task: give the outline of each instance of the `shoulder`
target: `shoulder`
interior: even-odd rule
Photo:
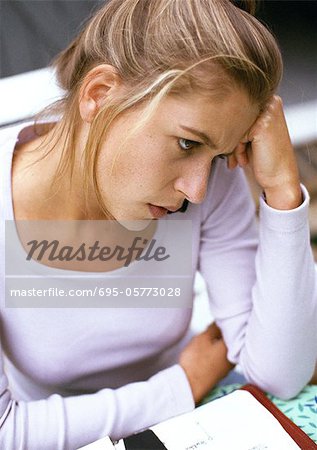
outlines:
[[[21,132],[24,130],[29,129],[33,127],[33,123],[32,122],[28,122],[26,123],[21,123],[1,128],[0,129],[0,146],[1,152],[7,149],[9,150],[13,148],[15,144],[18,140]]]

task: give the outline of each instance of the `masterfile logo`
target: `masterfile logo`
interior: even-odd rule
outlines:
[[[192,250],[191,220],[160,220],[158,221],[145,221],[144,225],[112,221],[6,221],[5,236],[5,254],[6,306],[11,307],[133,307],[190,307],[192,300],[192,289],[194,274],[191,254]]]

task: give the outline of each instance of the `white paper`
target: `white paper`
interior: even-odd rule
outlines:
[[[300,449],[271,413],[247,391],[238,390],[230,394],[200,407],[189,413],[174,418],[156,425],[151,428],[165,445],[168,450],[226,450],[230,449],[239,450],[296,450]]]
[[[124,440],[122,439],[116,443],[115,446],[115,450],[126,450],[125,443],[124,445]]]

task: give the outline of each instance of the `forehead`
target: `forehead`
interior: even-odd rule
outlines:
[[[194,92],[180,96],[169,96],[164,99],[158,109],[154,119],[163,126],[167,124],[178,127],[194,128],[212,137],[212,141],[221,149],[227,146],[236,145],[252,125],[256,119],[259,113],[259,106],[251,102],[247,94],[242,89],[232,89],[209,95],[198,92]]]

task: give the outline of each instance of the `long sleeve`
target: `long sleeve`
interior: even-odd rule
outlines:
[[[179,365],[175,365],[158,373],[145,382],[132,383],[117,389],[104,389],[93,394],[69,397],[65,397],[55,394],[46,399],[28,402],[16,401],[11,397],[5,373],[1,363],[0,406],[0,448],[8,450],[72,450],[108,435],[113,438],[117,439],[176,415],[189,411],[194,408],[194,404],[189,384],[183,370]]]
[[[238,168],[233,171],[218,165],[214,173],[212,190],[213,194],[207,201],[203,219],[199,269],[206,281],[212,311],[222,331],[228,350],[228,357],[231,362],[240,364],[247,379],[265,390],[285,399],[296,395],[311,378],[317,357],[317,279],[309,238],[309,231],[307,214],[309,199],[306,189],[302,187],[304,202],[298,208],[288,211],[279,211],[269,207],[261,197],[259,230],[255,221],[254,206],[242,169]]]
[[[183,370],[172,355],[185,332],[188,313],[151,309],[145,311],[119,308],[112,310],[106,308],[101,311],[62,308],[55,310],[19,308],[6,308],[4,283],[5,273],[5,220],[14,220],[11,187],[11,168],[14,146],[22,128],[25,135],[33,131],[25,124],[2,130],[0,134],[0,146],[2,154],[0,168],[0,333],[2,340],[0,347],[0,448],[7,450],[72,450],[108,435],[115,440],[164,420],[193,409],[194,403],[190,386]],[[30,382],[30,390],[21,391],[8,366],[6,374],[2,356],[2,349],[13,361],[23,380],[21,384]],[[83,390],[96,393],[70,396],[58,395],[66,391],[79,393]],[[172,348],[171,364],[162,354]],[[130,383],[121,380],[144,379],[149,380]],[[108,386],[123,386],[116,389],[99,389]],[[148,364],[153,364],[152,368],[144,367]],[[173,327],[169,327],[169,321],[173,322]],[[22,399],[34,399],[27,402]]]

